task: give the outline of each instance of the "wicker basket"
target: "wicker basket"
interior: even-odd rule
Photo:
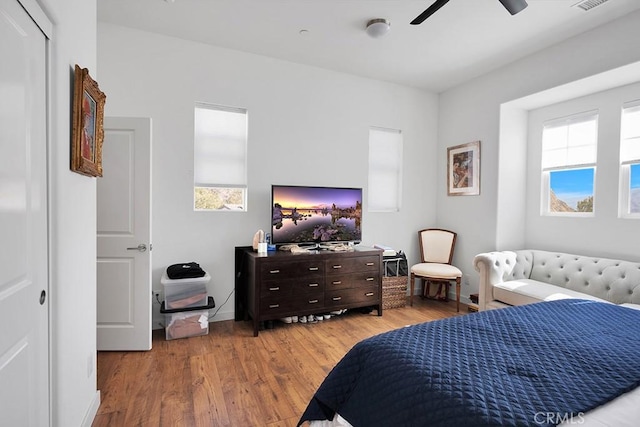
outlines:
[[[386,276],[382,278],[382,303],[383,309],[387,309],[403,307],[406,305],[407,297],[407,286],[408,276]]]

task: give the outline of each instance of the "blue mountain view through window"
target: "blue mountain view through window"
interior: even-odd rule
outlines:
[[[550,171],[550,188],[552,192],[558,200],[557,203],[551,203],[550,208],[551,212],[593,212],[594,176],[595,172],[595,168],[586,168],[582,169],[573,169]]]

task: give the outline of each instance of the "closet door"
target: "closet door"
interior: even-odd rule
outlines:
[[[0,424],[10,426],[49,426],[49,358],[47,218],[47,143],[46,139],[47,95],[46,37],[17,0],[0,0],[0,116],[0,420]]]

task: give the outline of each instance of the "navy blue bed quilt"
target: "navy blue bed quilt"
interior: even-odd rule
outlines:
[[[318,389],[298,423],[313,420],[332,419],[336,412],[354,426],[527,426],[552,425],[572,419],[579,422],[583,414],[640,385],[640,311],[609,304],[583,300],[567,299],[482,312],[410,326],[369,338],[355,345],[333,369]]]

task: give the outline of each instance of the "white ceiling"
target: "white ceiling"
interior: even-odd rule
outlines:
[[[580,0],[528,0],[529,7],[512,17],[498,0],[452,0],[419,26],[408,24],[435,0],[174,0],[98,0],[98,21],[105,22],[257,54],[438,92],[442,91],[534,52],[640,9],[640,0],[610,0],[586,12],[573,5]],[[391,30],[384,38],[372,39],[364,31],[367,21],[374,18],[385,18],[391,21]]]

